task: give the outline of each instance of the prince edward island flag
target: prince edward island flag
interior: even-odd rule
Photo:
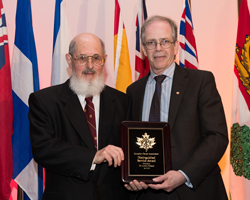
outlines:
[[[236,45],[235,50],[234,76],[233,97],[232,120],[231,134],[230,157],[230,194],[231,200],[249,200],[250,198],[250,130],[249,131],[250,123],[250,17],[247,2],[246,0],[241,0],[241,4],[239,14],[238,28]]]

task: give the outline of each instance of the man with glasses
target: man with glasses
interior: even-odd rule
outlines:
[[[129,190],[134,191],[141,191],[137,193],[139,200],[150,200],[154,199],[161,200],[224,200],[228,199],[220,172],[218,163],[225,151],[228,144],[228,138],[227,127],[223,107],[220,96],[217,90],[214,78],[211,72],[184,68],[180,67],[174,60],[178,50],[179,44],[177,40],[177,27],[175,23],[172,19],[160,16],[153,16],[144,23],[141,29],[141,38],[143,45],[143,52],[148,58],[150,63],[151,69],[148,75],[131,84],[127,89],[127,94],[132,98],[129,116],[131,121],[155,121],[168,122],[170,126],[172,163],[172,169],[165,174],[153,179],[156,184],[147,184],[134,180],[124,186]]]
[[[85,199],[92,200],[108,200],[127,199],[127,191],[120,181],[120,165],[124,157],[123,151],[120,147],[120,125],[122,121],[126,119],[129,100],[127,95],[114,89],[109,87],[104,84],[104,65],[107,57],[105,50],[104,43],[95,35],[88,33],[84,33],[77,36],[71,41],[66,59],[70,68],[72,69],[72,76],[65,83],[38,91],[30,95],[29,102],[30,109],[29,113],[31,145],[34,158],[38,164],[45,168],[45,191],[43,196],[43,200],[57,199],[64,200],[81,200]]]

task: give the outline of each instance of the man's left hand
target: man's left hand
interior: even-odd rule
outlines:
[[[183,174],[182,173],[178,171],[170,170],[165,174],[156,178],[153,179],[153,181],[158,182],[162,182],[163,180],[163,183],[159,184],[149,184],[147,185],[153,189],[157,190],[162,189],[168,192],[170,192],[174,190],[176,188],[183,184],[187,181]]]

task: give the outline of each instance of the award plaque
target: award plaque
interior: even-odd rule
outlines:
[[[121,165],[121,178],[123,183],[128,183],[135,179],[147,183],[155,183],[152,179],[156,177],[164,174],[171,169],[171,150],[170,131],[168,123],[162,122],[145,122],[129,121],[125,121],[121,123],[121,146],[124,152],[125,157]]]

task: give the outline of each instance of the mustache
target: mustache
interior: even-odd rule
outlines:
[[[154,57],[161,56],[167,56],[162,54],[157,54],[157,53],[153,55]]]
[[[87,73],[92,73],[96,74],[97,72],[93,69],[86,68],[86,69],[82,71],[82,74]]]

